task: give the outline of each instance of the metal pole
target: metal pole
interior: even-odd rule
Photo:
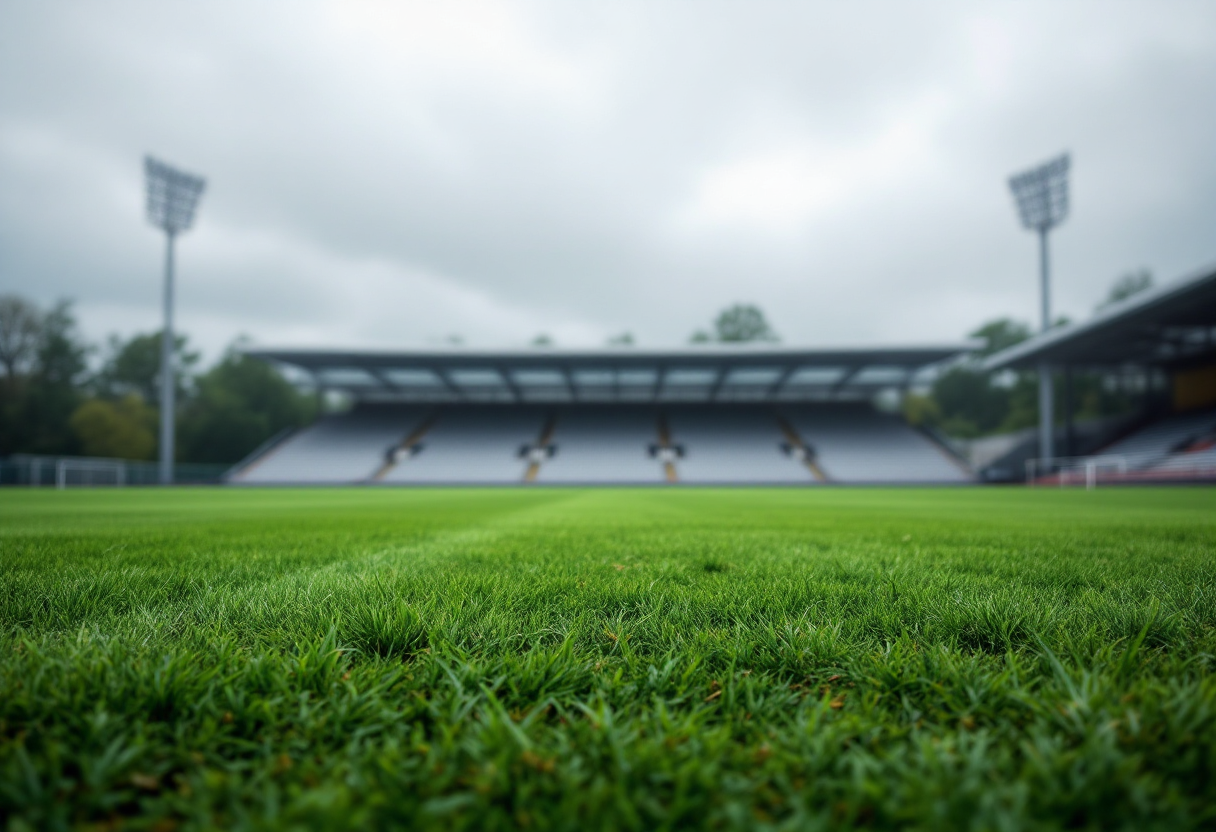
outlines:
[[[161,343],[160,404],[160,458],[159,477],[161,485],[170,485],[173,481],[175,406],[175,370],[173,363],[174,332],[173,328],[174,284],[174,234],[171,230],[167,235],[164,294],[164,324]]]
[[[1041,331],[1046,333],[1051,327],[1050,292],[1050,272],[1048,238],[1049,229],[1044,227],[1039,229],[1040,245],[1041,289]]]
[[[1075,431],[1075,411],[1073,376],[1073,365],[1064,365],[1063,371],[1064,379],[1064,418],[1065,424],[1064,455],[1070,457],[1078,455]]]
[[[1039,362],[1039,432],[1040,446],[1039,455],[1045,466],[1049,466],[1053,455],[1054,412],[1051,367],[1046,360]],[[1039,229],[1041,262],[1041,311],[1042,317],[1041,328],[1044,333],[1051,328],[1050,307],[1050,276],[1048,242],[1048,229],[1044,227]]]

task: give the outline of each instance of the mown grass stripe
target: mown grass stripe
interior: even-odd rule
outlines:
[[[1114,489],[1097,493],[982,489],[193,490],[6,494],[0,508],[0,809],[14,830],[122,823],[135,828],[758,828],[1203,828],[1216,820],[1216,490]]]

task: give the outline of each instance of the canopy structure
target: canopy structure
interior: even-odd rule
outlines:
[[[360,401],[421,402],[572,403],[851,401],[867,399],[883,388],[906,388],[918,371],[976,348],[976,344],[966,342],[926,346],[818,349],[754,345],[711,345],[659,350],[622,347],[586,350],[541,348],[500,351],[468,349],[423,349],[395,351],[271,348],[247,348],[245,354],[308,371],[322,388],[346,391]]]
[[[1101,311],[1085,322],[1058,327],[989,357],[984,365],[987,370],[1031,369],[1043,360],[1056,367],[1105,367],[1131,365],[1169,369],[1216,359],[1216,269],[1209,269],[1190,277],[1140,293]]]

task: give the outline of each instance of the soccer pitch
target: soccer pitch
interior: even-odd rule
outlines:
[[[1214,489],[650,489],[395,489],[7,491],[0,496],[0,808],[10,830],[67,828],[200,829],[208,828],[665,829],[683,828],[1184,829],[1216,825],[1216,495]]]

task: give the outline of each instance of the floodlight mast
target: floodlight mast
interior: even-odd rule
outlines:
[[[205,179],[178,170],[149,156],[144,157],[147,202],[146,206],[149,223],[165,231],[167,240],[163,299],[164,309],[164,322],[161,339],[160,400],[160,445],[159,478],[162,485],[172,484],[175,440],[175,398],[176,376],[174,364],[174,245],[176,236],[191,227],[199,199],[205,187]]]
[[[1010,178],[1009,183],[1017,204],[1022,225],[1027,229],[1038,232],[1040,247],[1041,308],[1041,331],[1046,332],[1051,328],[1050,271],[1048,233],[1067,218],[1069,207],[1068,174],[1070,167],[1070,156],[1066,153],[1035,168]],[[1051,366],[1044,360],[1039,365],[1039,457],[1048,464],[1054,455],[1054,411]]]

